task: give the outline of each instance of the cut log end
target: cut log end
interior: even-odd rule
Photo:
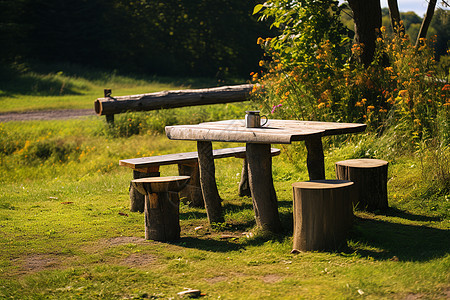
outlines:
[[[98,98],[94,103],[94,109],[96,114],[100,116],[102,115],[102,105],[100,100]]]

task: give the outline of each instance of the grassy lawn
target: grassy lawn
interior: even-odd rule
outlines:
[[[421,173],[417,158],[405,156],[390,160],[389,181],[389,211],[382,213],[355,212],[356,218],[346,249],[335,252],[289,254],[292,247],[292,182],[307,179],[304,146],[280,146],[282,154],[274,159],[274,177],[284,231],[281,235],[265,236],[256,230],[250,198],[237,196],[241,160],[229,158],[216,161],[218,187],[223,201],[226,223],[218,229],[211,229],[207,223],[205,211],[181,205],[181,239],[170,244],[144,240],[143,214],[129,212],[128,187],[132,171],[118,166],[118,159],[195,150],[195,142],[168,141],[163,134],[143,134],[126,137],[110,137],[104,130],[106,125],[101,118],[92,117],[78,120],[38,122],[14,122],[1,124],[3,149],[17,149],[2,152],[0,174],[0,297],[7,299],[110,299],[171,298],[186,288],[200,289],[207,299],[300,299],[336,298],[401,299],[444,299],[450,295],[450,267],[449,242],[450,238],[449,197],[420,198],[412,191],[420,189]],[[333,141],[341,147],[331,147],[326,154],[327,178],[334,178],[333,162],[357,155],[362,141],[371,137],[361,135],[346,141]],[[176,166],[162,167],[162,175],[177,175]],[[217,143],[217,148],[231,145]],[[50,154],[42,154],[48,147]]]
[[[113,71],[109,72],[88,69],[74,65],[61,64],[54,66],[46,67],[42,66],[38,67],[39,71],[30,71],[20,74],[11,74],[7,80],[0,80],[0,113],[11,112],[19,112],[27,110],[72,109],[93,109],[93,104],[96,98],[103,97],[103,90],[107,88],[112,89],[114,96],[130,95],[156,92],[166,90],[192,88],[214,87],[218,85],[217,81],[209,79],[193,79],[152,77],[121,75]]]
[[[120,159],[197,150],[195,142],[171,141],[161,133],[165,125],[239,117],[255,104],[241,103],[143,113],[117,115],[115,128],[110,128],[102,117],[93,117],[61,121],[0,122],[0,299],[173,299],[186,288],[200,289],[205,299],[448,299],[450,294],[450,196],[447,189],[435,185],[430,174],[442,160],[408,153],[394,153],[379,139],[369,133],[328,139],[324,141],[327,178],[334,178],[334,162],[348,158],[373,157],[390,161],[388,189],[390,207],[387,211],[371,213],[356,211],[354,224],[344,249],[334,252],[306,252],[292,255],[292,182],[307,180],[306,153],[303,143],[291,145],[272,145],[282,150],[281,155],[273,158],[273,177],[284,231],[277,235],[264,234],[256,230],[251,198],[237,196],[242,160],[234,158],[216,160],[216,174],[219,192],[223,200],[226,222],[214,229],[208,225],[205,211],[182,203],[180,208],[181,240],[169,243],[144,240],[144,214],[130,212],[128,190],[132,170],[117,166]],[[103,88],[108,87],[121,94],[131,94],[190,86],[194,87],[209,86],[205,81],[182,85],[163,80],[143,81],[128,78],[95,80],[86,75],[77,77],[64,73],[49,75],[52,88],[40,88],[44,75],[27,74],[38,77],[37,89],[26,92],[26,75],[18,87],[2,85],[0,94],[1,112],[29,109],[70,108],[90,108],[96,97],[101,97]],[[163,166],[161,176],[177,175],[177,166]],[[241,145],[214,143],[215,148]]]

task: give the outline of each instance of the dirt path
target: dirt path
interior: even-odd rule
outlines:
[[[82,117],[95,115],[95,111],[92,109],[80,109],[72,110],[66,109],[68,110],[60,110],[38,111],[34,111],[15,113],[0,113],[0,122],[17,121],[42,120],[72,119]]]

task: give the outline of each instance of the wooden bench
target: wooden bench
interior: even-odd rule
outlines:
[[[204,207],[203,197],[200,185],[200,181],[198,163],[198,151],[193,152],[181,153],[119,160],[119,165],[131,168],[133,171],[133,179],[152,177],[156,177],[160,176],[159,167],[163,165],[167,165],[178,164],[178,171],[180,176],[190,176],[190,180],[186,187],[180,193],[180,197],[185,199],[193,206]],[[233,157],[244,159],[239,188],[239,196],[250,196],[250,191],[248,181],[248,174],[246,156],[246,147],[236,147],[234,148],[226,148],[213,150],[214,159]],[[132,184],[130,187],[130,202],[131,200],[130,210],[144,212],[144,197],[136,191]],[[280,150],[276,148],[271,148],[271,155],[275,156],[280,154]]]

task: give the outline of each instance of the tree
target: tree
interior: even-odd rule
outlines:
[[[388,0],[389,11],[391,19],[392,28],[394,32],[398,34],[405,33],[405,29],[401,24],[400,12],[399,11],[397,0]]]
[[[432,19],[434,14],[434,12],[436,5],[437,0],[429,0],[428,8],[422,23],[416,42],[416,46],[417,48],[420,44],[421,39],[422,39],[426,38],[427,32]]]

